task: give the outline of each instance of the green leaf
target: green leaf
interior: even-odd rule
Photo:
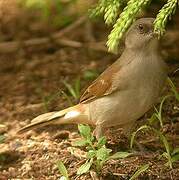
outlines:
[[[107,160],[107,157],[108,159],[110,152],[113,150],[109,149],[105,148],[107,147],[103,147],[98,150],[97,151],[96,155],[97,159],[104,161]]]
[[[72,143],[72,146],[84,146],[88,144],[88,143],[85,139],[81,139],[81,140],[76,141]]]
[[[102,136],[104,137],[99,138],[97,145],[98,148],[102,148],[101,147],[106,144],[107,140],[106,141],[106,137]]]
[[[162,100],[160,104],[159,111],[156,110],[157,114],[157,116],[156,116],[158,119],[160,123],[161,128],[163,128],[162,114],[163,105],[166,100],[166,99],[170,97],[170,95],[166,96],[165,96]]]
[[[151,129],[159,136],[161,141],[162,141],[165,148],[166,152],[161,155],[165,157],[169,160],[168,161],[170,168],[172,168],[172,165],[171,152],[170,153],[171,149],[170,151],[171,148],[167,140],[167,139],[160,131],[153,128]]]
[[[144,172],[149,168],[149,164],[144,164],[146,165],[141,166],[133,175],[129,180],[133,180],[137,178],[140,174]]]
[[[179,154],[177,154],[171,157],[173,158],[171,159],[173,163],[174,162],[179,161]]]
[[[63,176],[58,179],[60,180],[67,180],[69,179],[64,176]]]
[[[122,159],[127,157],[133,154],[134,153],[122,152],[118,152],[114,154],[108,158],[108,160],[111,159]]]
[[[91,130],[89,126],[87,125],[80,124],[78,125],[78,129],[79,131],[81,136],[88,140],[92,139],[91,138]]]
[[[67,180],[68,178],[68,173],[66,168],[62,161],[58,161],[57,164],[57,166],[61,174],[65,177],[66,177]]]
[[[150,119],[149,118],[149,123],[152,125],[158,118],[157,119],[156,113],[153,113]]]
[[[164,154],[163,152],[161,156],[165,157],[167,160],[169,158],[167,152],[164,152]]]
[[[167,153],[170,157],[170,149],[171,149],[169,144],[166,138],[163,134],[159,132],[159,134],[160,138],[164,145]]]
[[[179,147],[178,147],[174,149],[172,153],[172,155],[178,154],[179,152]]]
[[[89,159],[91,160],[88,160],[81,166],[80,167],[77,171],[77,175],[81,175],[88,172],[93,162],[93,159]]]
[[[87,153],[87,158],[89,159],[93,158],[96,154],[96,151],[92,150],[89,150]]]
[[[169,159],[167,163],[165,163],[165,166],[170,166],[168,167],[172,168],[172,163],[176,163],[174,162],[179,161],[179,154],[175,154],[177,155],[172,156],[171,160],[169,162]],[[168,157],[167,158],[168,160]]]
[[[170,153],[170,146],[165,136],[163,135],[162,134],[161,138],[166,150],[169,155]]]
[[[134,143],[134,139],[137,133],[142,130],[145,129],[150,129],[150,126],[144,125],[142,126],[136,130],[136,131],[132,133],[130,143],[130,148],[132,148]]]

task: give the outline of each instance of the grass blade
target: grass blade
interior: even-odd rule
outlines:
[[[142,126],[136,130],[136,131],[132,133],[130,143],[130,148],[132,148],[134,143],[134,139],[137,133],[142,130],[145,129],[150,129],[150,127],[146,125],[144,125]]]
[[[57,166],[61,174],[68,180],[68,173],[66,168],[62,161],[58,161],[57,164]]]
[[[78,100],[80,98],[80,94],[81,84],[80,78],[77,78],[75,81],[74,87],[76,96]]]
[[[160,138],[160,139],[162,142],[165,148],[167,154],[166,159],[167,157],[170,168],[172,168],[172,162],[171,153],[171,149],[167,139],[161,132],[153,128],[152,129]]]
[[[179,93],[176,88],[174,84],[170,78],[168,76],[168,79],[167,79],[172,91],[174,94],[176,99],[179,101]]]
[[[72,146],[84,146],[88,144],[86,143],[88,143],[86,139],[79,139],[81,140],[74,141],[72,144]]]
[[[129,180],[133,180],[137,178],[140,174],[144,172],[149,168],[149,164],[144,164],[146,165],[141,166],[132,176]]]
[[[88,160],[81,166],[80,167],[77,171],[77,175],[81,175],[89,171],[90,168],[92,164],[93,160],[94,159],[90,159],[90,161]]]
[[[179,154],[175,154],[177,155],[172,156],[171,161],[172,164],[176,162],[177,161],[179,161]],[[170,168],[170,162],[169,160],[166,164],[165,162],[165,166],[169,166]],[[167,156],[167,158],[168,158],[168,157]]]
[[[134,153],[122,152],[118,152],[114,154],[109,157],[108,160],[111,159],[122,159],[127,157],[133,154]]]
[[[159,111],[157,111],[157,116],[160,123],[161,128],[163,128],[162,114],[162,111],[163,105],[166,99],[170,97],[170,95],[166,96],[162,99],[162,100],[159,107]]]
[[[172,153],[172,155],[179,154],[179,147],[178,147],[174,149]]]
[[[77,96],[75,91],[71,85],[65,81],[63,81],[63,83],[71,95],[72,96],[76,99],[77,99]]]

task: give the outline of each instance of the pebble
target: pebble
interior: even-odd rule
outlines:
[[[10,168],[8,170],[11,176],[11,177],[15,177],[16,175],[16,169],[12,167],[8,167]]]

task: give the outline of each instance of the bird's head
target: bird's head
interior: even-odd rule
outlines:
[[[138,19],[135,23],[133,23],[126,34],[125,43],[126,48],[135,49],[140,49],[138,50],[145,48],[151,47],[158,46],[158,39],[156,34],[154,31],[154,25],[153,27],[154,18],[140,18],[142,19]]]

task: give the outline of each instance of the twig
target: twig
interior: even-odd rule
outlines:
[[[84,45],[80,42],[66,39],[58,39],[56,42],[56,44],[64,46],[67,46],[76,48],[80,48]]]
[[[82,16],[84,17],[81,17],[73,23],[67,27],[63,29],[59,32],[57,32],[53,34],[48,38],[36,38],[28,40],[22,41],[23,42],[19,41],[5,42],[0,43],[0,53],[13,53],[17,51],[23,47],[25,46],[26,47],[35,46],[46,45],[45,48],[49,47],[51,45],[50,41],[52,40],[56,42],[57,39],[59,43],[63,45],[68,44],[68,47],[70,44],[66,41],[60,40],[59,42],[58,38],[59,39],[66,34],[72,31],[86,21],[87,17],[86,16]],[[80,46],[76,43],[70,42],[72,43],[72,46]]]
[[[47,49],[51,47],[55,44],[56,45],[73,47],[74,48],[88,48],[97,51],[107,52],[107,50],[104,42],[90,42],[84,43],[67,39],[62,38],[65,34],[69,33],[75,29],[87,20],[87,18],[88,17],[84,16],[74,22],[74,23],[63,29],[59,32],[53,34],[48,37],[36,38],[31,39],[22,41],[18,41],[4,42],[0,43],[0,53],[3,54],[14,53],[22,49],[34,48],[35,51],[38,51]]]
[[[87,20],[87,18],[88,17],[85,16],[81,17],[72,24],[67,27],[63,29],[59,32],[54,34],[53,36],[52,34],[52,38],[56,39],[57,38],[61,38],[61,37],[75,29]]]
[[[97,43],[93,42],[89,43],[84,43],[76,41],[65,39],[60,38],[58,39],[53,39],[53,42],[52,42],[50,38],[46,37],[48,38],[34,38],[29,40],[23,41],[22,41],[4,42],[0,43],[0,53],[4,54],[9,53],[14,53],[21,49],[23,49],[34,48],[36,52],[36,50],[42,50],[47,49],[52,46],[52,43],[54,43],[56,44],[54,45],[67,46],[75,48],[87,48],[98,51],[107,52],[107,50],[103,42],[99,42]]]

